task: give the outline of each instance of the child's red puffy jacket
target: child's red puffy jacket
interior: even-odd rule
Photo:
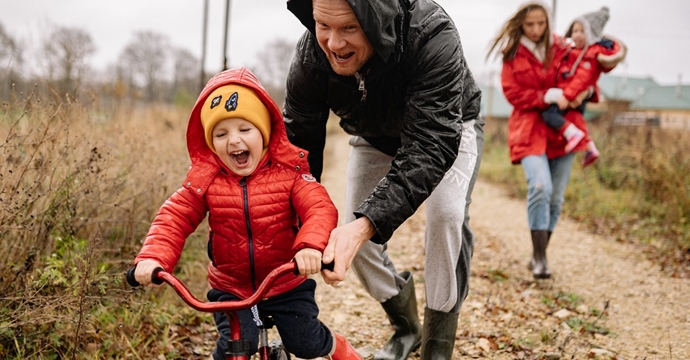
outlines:
[[[232,69],[216,75],[205,87],[191,112],[187,132],[187,145],[192,164],[182,187],[165,202],[154,219],[144,244],[134,263],[147,259],[157,260],[167,271],[171,272],[179,260],[186,239],[207,216],[210,229],[208,250],[211,261],[208,267],[210,285],[214,288],[232,293],[243,298],[250,296],[269,272],[278,266],[292,260],[297,251],[304,248],[312,248],[323,251],[328,241],[330,232],[337,224],[337,211],[325,189],[310,175],[306,151],[291,144],[288,139],[280,111],[252,73],[245,69]],[[232,173],[206,145],[199,115],[206,98],[217,87],[233,83],[253,88],[269,110],[272,126],[268,152],[252,175],[243,178]],[[294,288],[306,278],[290,274],[279,279],[266,296],[273,296]]]
[[[621,48],[621,43],[613,40],[607,39],[612,45],[609,47],[604,46],[602,42],[596,43],[589,46],[585,49],[580,49],[573,47],[568,51],[562,59],[557,80],[557,87],[563,88],[564,92],[563,94],[569,101],[573,101],[579,93],[592,87],[596,90],[598,81],[602,73],[607,73],[615,67],[615,63],[608,68],[601,64],[598,59],[602,56],[609,57],[617,55],[621,58],[615,61],[622,61],[622,56],[618,55],[625,51]],[[595,98],[589,100],[589,102],[598,102],[598,91],[594,91]],[[577,63],[577,69],[573,68]],[[580,58],[579,62],[576,60]]]

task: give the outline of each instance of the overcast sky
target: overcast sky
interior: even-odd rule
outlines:
[[[167,36],[174,46],[184,48],[201,58],[202,40],[203,0],[124,0],[112,1],[90,0],[0,0],[0,22],[8,33],[26,48],[36,47],[55,26],[79,27],[89,33],[98,49],[90,59],[91,66],[102,71],[115,62],[123,48],[131,41],[136,31],[150,30]],[[604,30],[625,42],[629,48],[627,60],[613,71],[616,76],[651,77],[663,85],[677,84],[680,75],[682,83],[690,85],[690,0],[545,0],[551,5],[556,1],[555,31],[562,35],[574,17],[596,10],[605,5],[610,8],[611,17]],[[257,63],[256,53],[265,49],[268,43],[278,37],[294,43],[303,31],[303,27],[286,8],[286,0],[231,0],[229,40],[229,66],[251,66]],[[459,29],[466,57],[475,77],[484,84],[493,72],[495,80],[501,64],[495,59],[485,60],[488,44],[504,22],[525,1],[521,0],[437,0],[449,13]],[[206,70],[210,72],[221,70],[223,62],[223,43],[226,0],[209,0],[208,44]]]

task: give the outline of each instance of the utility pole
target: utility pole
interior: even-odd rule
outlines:
[[[208,8],[209,0],[204,0],[203,18],[202,25],[203,26],[202,31],[202,44],[201,65],[200,82],[200,86],[199,90],[201,91],[205,85],[206,80],[205,67],[206,56],[207,44],[207,30],[208,12]]]
[[[224,50],[223,70],[227,70],[228,68],[229,58],[227,52],[228,54],[228,42],[230,14],[231,0],[226,0],[226,8],[225,27]]]
[[[552,18],[553,24],[551,24],[551,30],[554,31],[556,30],[556,14],[557,0],[553,0],[552,3]]]

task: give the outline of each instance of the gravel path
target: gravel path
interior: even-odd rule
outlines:
[[[458,359],[482,358],[501,359],[690,359],[690,280],[667,277],[632,246],[589,233],[567,219],[562,219],[553,236],[548,253],[554,277],[549,280],[534,282],[526,266],[531,250],[524,201],[510,198],[500,187],[483,182],[479,179],[474,192],[474,201],[470,208],[471,224],[476,235],[470,293],[461,311],[454,357]],[[321,319],[333,329],[345,335],[364,357],[368,357],[385,342],[390,333],[382,308],[362,290],[353,274],[349,271],[347,280],[337,288],[328,287],[318,278],[317,299],[321,309]],[[423,208],[398,229],[388,245],[398,269],[411,269],[415,275],[420,314],[423,314]],[[347,136],[339,132],[328,137],[326,170],[322,179],[337,206],[342,210],[344,187],[344,169],[348,152]]]

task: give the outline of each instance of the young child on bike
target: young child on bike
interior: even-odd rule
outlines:
[[[603,7],[598,11],[588,13],[576,18],[571,24],[565,36],[571,40],[572,46],[561,65],[557,82],[558,88],[550,89],[545,97],[545,101],[552,104],[542,115],[547,125],[559,131],[567,140],[565,151],[569,153],[579,149],[578,145],[586,139],[586,152],[582,165],[587,166],[593,163],[599,156],[599,152],[589,134],[585,123],[573,124],[564,117],[566,109],[569,105],[573,105],[576,111],[584,112],[586,102],[598,102],[597,82],[602,72],[610,72],[625,56],[625,47],[621,42],[602,36],[603,28],[609,18],[609,11],[608,7]]]
[[[310,175],[306,151],[291,144],[288,139],[280,110],[253,74],[244,67],[220,72],[207,83],[191,112],[187,130],[187,145],[192,164],[182,186],[163,205],[154,219],[142,248],[135,260],[135,278],[141,285],[150,285],[152,271],[159,266],[171,273],[179,259],[186,239],[208,215],[209,230],[208,253],[211,261],[208,267],[211,289],[207,295],[209,301],[223,301],[247,298],[252,295],[264,278],[275,268],[294,259],[301,275],[290,274],[279,278],[267,295],[257,306],[259,315],[248,309],[237,312],[241,326],[241,337],[251,341],[251,354],[258,350],[258,316],[271,316],[286,350],[299,358],[361,359],[345,338],[332,332],[317,318],[319,310],[314,298],[316,282],[305,276],[320,272],[322,253],[327,244],[331,230],[337,226],[337,211],[326,190]],[[217,360],[224,359],[230,332],[228,320],[224,313],[213,313],[220,336],[212,357]]]

